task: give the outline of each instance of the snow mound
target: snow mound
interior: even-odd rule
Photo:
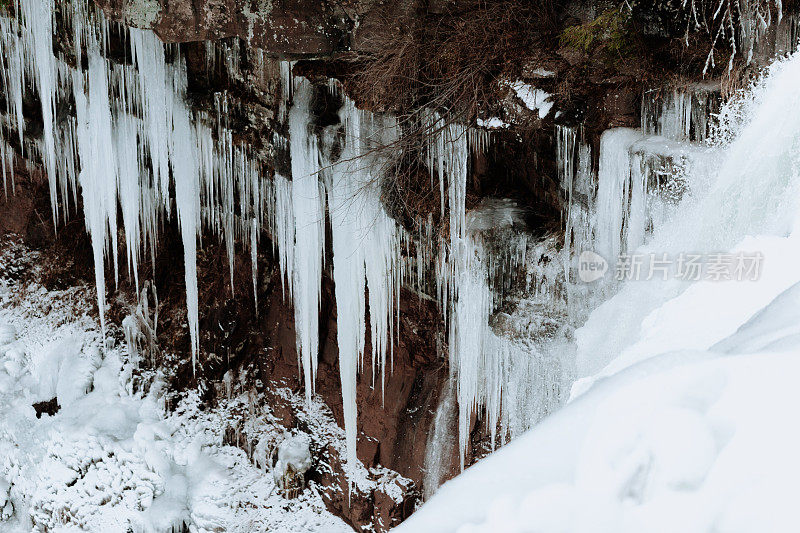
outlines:
[[[63,407],[72,403],[86,394],[91,387],[94,373],[101,366],[102,358],[97,346],[85,344],[85,340],[76,334],[51,342],[45,349],[43,356],[34,358],[32,365],[32,373],[34,378],[39,384],[38,398],[44,401],[56,397],[59,405]]]
[[[312,464],[312,460],[310,450],[310,439],[306,434],[289,435],[282,441],[278,448],[278,460],[273,470],[273,475],[277,480],[285,475],[290,471],[297,474],[305,474],[310,468]]]
[[[800,429],[790,421],[800,397],[794,378],[800,370],[800,348],[790,352],[749,354],[726,357],[708,353],[680,352],[662,355],[632,367],[598,385],[533,430],[444,485],[430,502],[396,530],[418,533],[617,532],[791,531],[800,527],[795,501],[800,495],[796,482],[800,467],[796,451],[800,445]]]

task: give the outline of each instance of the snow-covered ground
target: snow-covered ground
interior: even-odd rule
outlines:
[[[321,497],[313,486],[291,501],[283,498],[274,488],[275,483],[269,470],[255,466],[243,450],[222,443],[236,397],[214,410],[201,410],[196,396],[188,394],[173,413],[165,415],[157,379],[144,395],[131,391],[131,368],[125,364],[125,346],[109,344],[102,350],[98,323],[86,313],[92,292],[87,287],[52,293],[32,285],[24,288],[11,279],[19,272],[20,248],[5,243],[0,255],[0,532],[40,531],[155,532],[178,530],[185,524],[189,531],[347,532],[353,529],[327,511]],[[56,397],[60,408],[56,414],[38,416],[32,405]],[[261,440],[278,441],[282,436],[270,434]]]

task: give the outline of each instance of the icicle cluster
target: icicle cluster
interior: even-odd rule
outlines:
[[[575,258],[584,250],[595,251],[613,264],[621,254],[631,253],[644,242],[653,229],[668,220],[677,204],[687,192],[684,177],[700,168],[709,168],[715,160],[715,149],[685,140],[692,129],[681,118],[702,115],[698,113],[675,114],[671,104],[655,111],[647,123],[659,125],[658,133],[669,134],[674,138],[668,138],[627,128],[616,128],[604,132],[601,138],[598,175],[595,181],[591,168],[589,148],[580,139],[579,129],[558,127],[556,131],[559,178],[566,195],[565,228],[565,251],[570,266],[574,267]],[[703,124],[709,123],[707,107],[702,118],[696,120]],[[568,279],[575,281],[571,273]]]
[[[565,227],[565,239],[564,244],[566,272],[565,277],[568,282],[575,281],[572,271],[577,266],[576,261],[581,252],[590,248],[592,239],[592,215],[594,211],[595,189],[595,178],[591,166],[591,150],[584,138],[582,127],[570,127],[558,125],[555,132],[558,178],[566,198],[564,215]]]
[[[648,135],[660,135],[672,140],[703,142],[707,140],[711,132],[711,121],[712,115],[720,111],[721,99],[718,87],[707,85],[691,85],[687,87],[669,90],[663,89],[656,89],[645,92],[642,97],[641,114],[641,126],[642,132]]]
[[[544,276],[540,277],[527,264],[531,244],[526,235],[510,228],[519,222],[517,209],[511,201],[488,201],[468,214],[465,207],[470,154],[487,148],[488,140],[482,133],[457,124],[449,124],[432,112],[427,118],[429,131],[434,132],[427,147],[428,163],[433,178],[439,181],[442,212],[449,212],[449,232],[447,240],[440,242],[436,277],[438,286],[437,295],[448,326],[449,361],[458,407],[458,439],[461,467],[465,465],[473,413],[481,413],[494,445],[500,429],[504,437],[514,432],[524,430],[558,400],[546,398],[546,391],[558,390],[558,386],[536,378],[551,379],[559,362],[548,361],[528,340],[514,338],[509,334],[497,334],[491,323],[493,314],[504,299],[503,291],[513,285],[513,273],[520,270],[526,273],[529,292],[536,293],[540,289],[552,296],[556,292],[551,280],[543,288]]]
[[[402,269],[399,264],[402,233],[384,211],[380,198],[380,171],[387,157],[374,148],[392,144],[399,132],[396,122],[358,111],[349,100],[342,110],[341,155],[334,161],[322,151],[310,110],[313,91],[308,80],[291,78],[291,64],[281,64],[283,98],[280,113],[289,123],[292,176],[261,179],[259,165],[246,146],[237,144],[225,126],[228,104],[224,94],[217,95],[216,116],[194,111],[186,104],[186,70],[178,50],[164,45],[150,32],[135,29],[125,30],[133,64],[120,65],[107,58],[108,22],[83,0],[77,0],[64,9],[73,30],[73,65],[53,55],[53,0],[28,0],[20,5],[18,19],[0,18],[0,42],[4,51],[0,71],[7,96],[7,131],[18,131],[24,157],[42,162],[50,180],[54,220],[64,217],[80,191],[87,227],[92,241],[101,325],[105,329],[106,260],[113,265],[116,281],[119,275],[118,228],[124,231],[126,266],[139,287],[138,264],[144,252],[154,254],[162,221],[170,216],[173,199],[183,242],[188,315],[193,361],[199,349],[198,298],[196,255],[203,228],[223,238],[229,259],[232,288],[235,241],[251,249],[254,290],[257,294],[257,247],[263,223],[269,226],[278,255],[286,295],[294,301],[297,344],[309,399],[313,391],[318,356],[320,292],[324,261],[326,216],[331,221],[334,274],[339,321],[340,364],[350,460],[356,460],[356,378],[366,346],[366,312],[369,305],[373,379],[389,365]],[[26,137],[21,98],[30,85],[42,101],[43,137],[32,142]],[[222,60],[229,72],[238,73],[236,43],[208,46],[209,69]],[[4,178],[14,163],[8,139],[0,139],[0,155]],[[57,116],[58,103],[73,98],[75,115]],[[274,142],[286,150],[286,139],[276,135]]]
[[[321,129],[315,125],[312,109],[315,88],[304,78],[291,79],[289,66],[282,69],[284,94],[293,101],[287,112],[289,126],[292,181],[277,174],[270,193],[272,209],[270,222],[285,289],[294,302],[298,357],[303,370],[307,399],[313,394],[319,346],[319,318],[322,274],[325,260],[326,219],[330,221],[333,276],[337,311],[337,339],[349,464],[356,462],[357,423],[356,394],[357,377],[365,354],[367,305],[369,310],[372,382],[380,372],[382,391],[385,370],[391,363],[392,340],[402,272],[400,257],[403,232],[384,210],[380,194],[384,171],[393,161],[392,145],[400,132],[395,120],[356,109],[354,103],[345,97],[338,124]],[[335,84],[328,90],[339,91]]]
[[[53,55],[53,19],[55,11],[52,0],[27,0],[18,4],[18,19],[0,18],[0,42],[4,54],[0,72],[7,93],[9,130],[17,130],[24,157],[41,160],[49,178],[54,220],[65,217],[80,191],[94,254],[98,306],[102,327],[105,331],[105,260],[111,260],[117,282],[119,273],[118,219],[124,226],[126,262],[138,288],[138,262],[147,249],[154,253],[162,219],[171,215],[171,186],[183,241],[188,318],[193,360],[197,355],[199,338],[196,253],[202,223],[224,238],[232,264],[234,240],[256,247],[259,227],[264,216],[266,192],[257,167],[246,147],[235,144],[219,118],[193,112],[185,102],[186,72],[178,51],[165,46],[152,33],[132,28],[126,32],[133,64],[123,66],[107,59],[108,22],[83,0],[76,0],[62,8],[66,24],[72,26],[72,64]],[[43,137],[32,141],[26,137],[21,98],[29,86],[37,92],[42,107]],[[75,117],[57,110],[71,99],[75,102]],[[219,115],[226,113],[224,96],[218,103]],[[4,167],[10,164],[4,149]]]
[[[291,285],[294,301],[297,350],[304,371],[306,395],[309,403],[313,392],[317,365],[319,337],[318,330],[325,242],[325,208],[324,185],[320,178],[323,169],[317,136],[310,131],[311,123],[310,109],[312,94],[311,83],[301,78],[294,92],[294,103],[289,113],[289,124],[292,170],[292,183],[291,206],[294,227],[292,232],[294,236],[293,267]],[[281,219],[288,222],[288,217],[284,214]],[[281,258],[281,264],[289,261]]]
[[[391,363],[400,285],[405,280],[420,289],[434,285],[448,327],[450,360],[459,408],[460,447],[463,465],[471,415],[481,409],[493,436],[497,428],[524,427],[514,420],[522,410],[535,411],[528,400],[533,375],[549,376],[537,348],[496,333],[489,323],[512,273],[528,260],[529,243],[522,237],[503,242],[504,252],[495,251],[478,218],[467,216],[465,206],[470,154],[487,146],[486,134],[445,120],[432,111],[421,118],[431,133],[426,151],[432,182],[438,180],[442,213],[449,213],[449,234],[440,239],[430,218],[416,236],[407,235],[386,213],[380,198],[384,168],[393,163],[392,147],[400,133],[396,120],[360,111],[345,97],[339,125],[322,128],[312,115],[315,88],[305,79],[292,79],[290,63],[280,65],[282,96],[278,117],[288,122],[289,141],[276,133],[273,146],[291,155],[291,175],[262,179],[259,163],[248,147],[235,142],[225,122],[229,104],[224,94],[217,95],[216,114],[193,111],[186,102],[186,69],[178,49],[165,46],[150,31],[124,30],[132,62],[122,65],[108,60],[108,23],[83,0],[76,0],[63,9],[72,30],[72,62],[53,56],[53,0],[25,0],[16,19],[0,18],[1,76],[7,96],[7,131],[17,131],[24,156],[41,162],[49,177],[54,220],[65,218],[80,192],[94,252],[98,305],[105,329],[105,262],[112,264],[116,281],[123,260],[139,286],[137,266],[144,253],[154,254],[163,221],[172,216],[173,200],[183,243],[189,329],[194,359],[199,349],[198,298],[196,254],[204,228],[225,242],[232,277],[236,241],[251,251],[254,290],[257,294],[257,249],[262,227],[268,225],[279,259],[285,296],[294,302],[297,349],[309,399],[313,393],[319,347],[319,316],[328,222],[338,320],[338,344],[349,462],[356,459],[356,385],[369,340],[373,384]],[[612,236],[623,217],[608,200],[624,190],[637,202],[630,180],[633,136],[619,133],[604,139],[595,227]],[[571,197],[589,196],[588,153],[566,129],[561,146],[565,154],[578,152],[576,167],[563,156],[562,180]],[[23,134],[22,94],[31,88],[40,96],[44,126],[40,140]],[[230,72],[238,72],[235,49],[224,46],[208,54],[211,66],[222,60]],[[570,215],[572,243],[587,239],[585,215]],[[4,175],[14,162],[8,147],[17,140],[3,138],[0,147]],[[553,290],[553,282],[532,276],[533,290]],[[125,258],[119,259],[118,229],[124,232]],[[59,111],[70,99],[75,103],[74,115]],[[623,246],[611,240],[607,245],[615,250]]]
[[[346,98],[340,114],[343,127],[341,157],[332,167],[328,194],[333,244],[333,275],[336,286],[336,293],[339,359],[348,450],[348,460],[355,461],[356,433],[356,380],[365,348],[365,289],[368,295],[370,325],[372,381],[374,385],[377,370],[381,375],[381,391],[385,390],[383,379],[394,336],[393,315],[399,298],[400,280],[400,234],[395,221],[386,214],[381,199],[380,188],[386,166],[393,162],[385,147],[391,146],[399,134],[399,128],[393,119],[378,116],[356,109],[353,102]]]

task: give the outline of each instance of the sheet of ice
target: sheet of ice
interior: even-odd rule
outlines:
[[[598,187],[595,208],[595,251],[608,260],[614,260],[624,251],[632,249],[627,243],[638,240],[642,224],[632,225],[626,222],[632,219],[641,219],[643,215],[645,190],[644,184],[639,181],[635,182],[631,179],[631,148],[634,143],[642,139],[641,133],[633,129],[619,128],[605,131],[601,138],[600,157],[598,175]],[[635,242],[634,247],[642,242]]]

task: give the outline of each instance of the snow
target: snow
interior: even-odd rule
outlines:
[[[286,475],[290,468],[292,473],[305,474],[310,468],[312,464],[311,454],[309,449],[310,441],[309,437],[303,433],[298,435],[288,436],[282,441],[278,447],[278,457],[276,465],[273,468],[273,474],[277,483],[281,477]]]
[[[507,84],[513,90],[516,95],[525,105],[530,111],[538,111],[538,115],[541,120],[548,115],[554,104],[550,99],[551,95],[543,90],[535,88],[521,81],[518,80]]]
[[[687,177],[692,191],[638,251],[756,251],[764,255],[763,275],[752,281],[630,281],[592,313],[585,325],[576,332],[579,370],[585,378],[576,384],[571,402],[530,431],[447,483],[397,531],[446,533],[587,531],[720,532],[791,531],[800,528],[800,517],[797,513],[800,431],[793,422],[800,394],[794,381],[800,369],[797,298],[800,285],[797,219],[797,165],[798,121],[785,110],[795,107],[800,99],[800,55],[774,65],[749,91],[731,104],[738,107],[720,135],[721,162],[712,174],[696,169]],[[637,131],[615,130],[605,135],[606,169],[617,168],[611,179],[628,173],[622,148],[636,141]],[[621,236],[614,225],[612,241]]]
[[[727,357],[707,352],[674,352],[653,358],[607,379],[532,431],[470,469],[459,478],[445,485],[433,500],[397,530],[419,533],[457,531],[784,531],[794,529],[799,523],[789,497],[796,496],[795,481],[800,465],[794,452],[800,433],[791,423],[792,407],[799,399],[791,376],[799,370],[796,344],[793,352],[748,354]]]
[[[195,393],[187,395],[172,414],[165,413],[158,377],[148,391],[131,393],[131,367],[124,349],[108,340],[104,347],[98,322],[87,315],[90,292],[85,286],[51,293],[34,284],[23,287],[14,282],[0,281],[0,532],[85,530],[114,532],[137,531],[169,532],[187,525],[191,531],[276,531],[313,533],[353,531],[344,522],[328,513],[317,488],[311,486],[293,501],[274,493],[272,475],[253,464],[243,450],[222,443],[225,430],[231,422],[231,409],[226,401],[214,409],[201,409]],[[56,414],[37,417],[31,404],[55,397],[60,407]],[[261,428],[262,439],[276,439],[282,434],[275,425]],[[290,459],[299,468],[306,463],[293,447]],[[25,268],[35,272],[36,255],[30,255]],[[1,257],[2,267],[11,266],[9,257]]]
[[[477,119],[477,126],[482,128],[491,129],[499,129],[508,128],[510,125],[498,117],[489,117],[488,119],[484,119],[480,118]]]

